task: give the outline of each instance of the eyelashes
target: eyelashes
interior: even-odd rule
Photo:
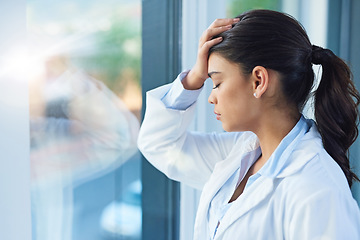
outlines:
[[[218,84],[214,87],[213,86],[213,90],[219,87],[220,85],[220,83]]]

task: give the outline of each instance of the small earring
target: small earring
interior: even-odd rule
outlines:
[[[256,92],[253,94],[256,99],[257,97],[257,96]]]

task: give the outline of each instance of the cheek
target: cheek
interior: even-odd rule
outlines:
[[[229,117],[228,122],[225,127],[229,129],[226,131],[246,131],[251,129],[252,124],[256,115],[256,109],[251,98],[248,93],[238,91],[236,94],[229,94],[227,104],[225,103],[228,110]]]
[[[239,113],[243,113],[243,114],[252,109],[252,102],[247,93],[245,92],[238,91],[234,91],[226,97],[229,99],[227,100],[229,108],[232,108],[232,110],[237,112]]]

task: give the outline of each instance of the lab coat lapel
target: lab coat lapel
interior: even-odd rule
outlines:
[[[241,194],[239,198],[229,210],[229,214],[225,216],[222,222],[223,226],[222,230],[224,230],[230,226],[234,222],[243,216],[254,208],[268,199],[274,191],[275,188],[274,179],[262,176],[254,182],[248,189]],[[232,211],[232,208],[237,210]]]
[[[215,195],[218,191],[233,174],[242,164],[240,163],[245,159],[251,159],[254,161],[253,157],[256,153],[256,147],[251,151],[247,150],[243,150],[243,153],[241,154],[237,151],[229,155],[227,159],[218,163],[217,163],[209,180],[205,185],[202,192],[196,218],[194,232],[194,239],[203,239],[203,236],[207,236],[208,226],[206,223],[209,206],[211,201]],[[255,137],[253,140],[253,146],[256,146],[258,144]],[[250,167],[252,164],[250,162]]]
[[[233,164],[231,164],[232,167],[224,165],[225,169],[221,169],[223,162],[219,162],[215,167],[213,173],[208,181],[203,188],[199,203],[198,210],[196,216],[194,231],[194,240],[204,239],[204,236],[209,236],[208,232],[207,217],[209,207],[212,199],[221,187],[232,174],[235,170]]]
[[[255,181],[249,188],[244,191],[234,203],[231,207],[228,212],[224,217],[218,229],[217,234],[215,239],[221,239],[223,234],[226,230],[228,228],[237,220],[245,215],[250,211],[255,208],[260,204],[267,200],[273,192],[275,187],[274,181],[275,180],[267,177],[261,177]]]

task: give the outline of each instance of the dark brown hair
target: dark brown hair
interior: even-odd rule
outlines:
[[[301,112],[309,96],[314,84],[314,73],[311,64],[322,64],[322,76],[318,87],[315,92],[315,117],[318,129],[322,137],[324,148],[342,169],[350,187],[354,179],[359,180],[350,168],[348,154],[349,148],[358,136],[358,107],[360,96],[352,81],[352,74],[346,63],[338,57],[330,50],[312,45],[304,29],[298,21],[286,14],[269,10],[253,10],[239,15],[240,20],[233,28],[219,35],[224,40],[210,49],[210,54],[215,52],[230,61],[241,65],[242,69],[245,73],[251,73],[255,66],[261,66],[280,72],[283,92],[288,101],[292,102]]]

